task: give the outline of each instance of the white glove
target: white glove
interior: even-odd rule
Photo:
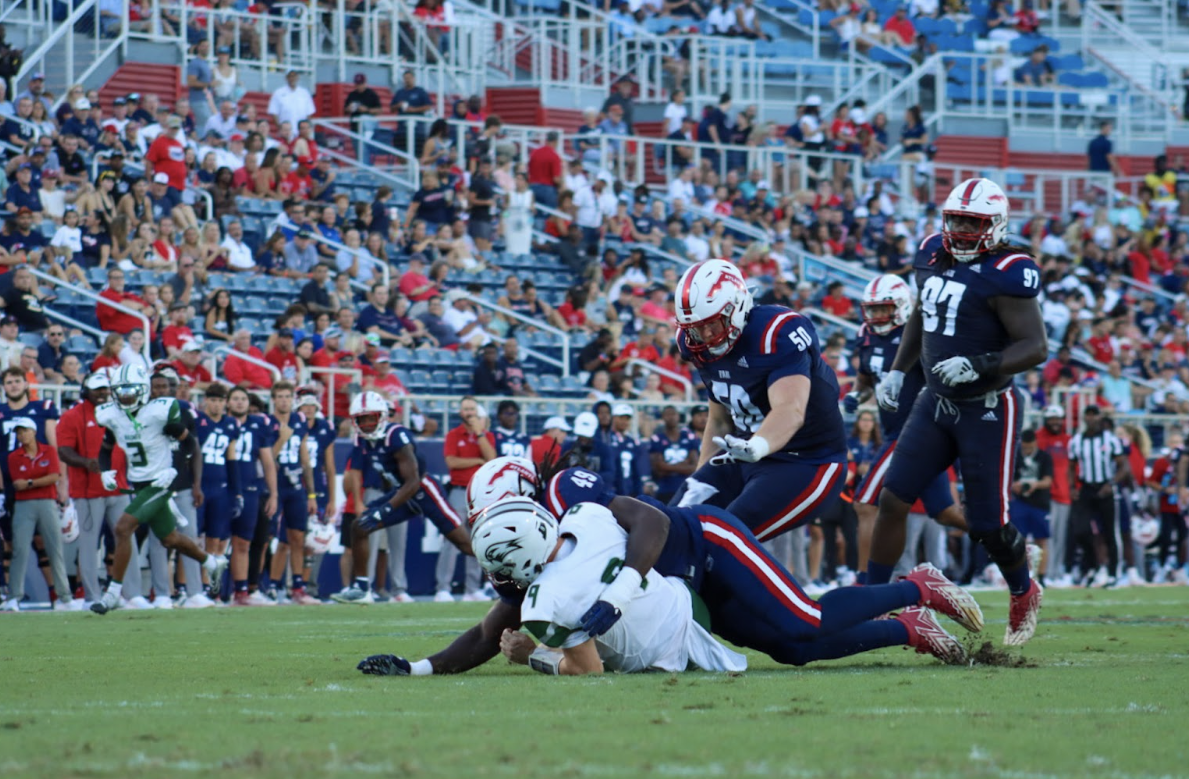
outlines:
[[[724,437],[713,437],[713,442],[724,450],[710,459],[711,465],[720,465],[738,461],[751,463],[759,461],[768,455],[770,451],[770,445],[767,440],[757,435],[745,440],[728,434]]]
[[[177,476],[177,470],[171,467],[164,470],[150,483],[153,488],[168,489]]]
[[[980,375],[972,366],[970,360],[965,357],[955,356],[940,362],[933,366],[932,372],[940,378],[945,385],[952,386],[973,382],[979,379]]]
[[[878,405],[885,410],[894,411],[899,409],[899,397],[904,379],[904,372],[893,370],[887,373],[879,383],[876,389],[875,394]]]
[[[115,470],[102,471],[100,475],[102,484],[105,490],[110,491],[116,491],[118,488],[118,476]]]

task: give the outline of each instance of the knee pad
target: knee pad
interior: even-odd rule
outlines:
[[[970,538],[983,546],[992,562],[1001,568],[1011,569],[1026,561],[1026,543],[1024,538],[1013,524],[1007,524],[1000,528],[992,531],[970,531]]]

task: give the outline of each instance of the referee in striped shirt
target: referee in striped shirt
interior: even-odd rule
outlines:
[[[1110,431],[1104,428],[1100,408],[1090,404],[1083,411],[1083,430],[1069,440],[1069,484],[1081,486],[1071,487],[1071,542],[1066,548],[1066,570],[1072,570],[1078,549],[1082,550],[1082,572],[1088,578],[1096,562],[1101,567],[1102,561],[1095,543],[1096,536],[1106,545],[1107,567],[1101,583],[1108,587],[1114,582],[1119,560],[1119,541],[1117,537],[1114,486],[1130,479],[1130,467],[1121,441]]]

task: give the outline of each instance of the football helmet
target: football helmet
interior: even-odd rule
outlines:
[[[387,427],[384,423],[387,418],[389,411],[388,403],[379,393],[368,391],[355,395],[350,404],[349,411],[355,432],[364,439],[375,440],[382,437]]]
[[[306,544],[315,554],[328,552],[332,545],[334,539],[338,533],[334,525],[326,522],[314,521],[310,523],[310,530],[306,538]]]
[[[678,328],[685,333],[685,341],[689,350],[706,362],[716,360],[728,354],[742,333],[754,303],[741,271],[731,262],[721,259],[712,259],[698,263],[687,270],[678,283],[676,299],[676,320]]]
[[[481,567],[493,577],[511,580],[521,586],[528,586],[538,577],[557,546],[559,535],[558,522],[548,510],[527,497],[510,497],[497,501],[479,512],[473,527],[472,548]]]
[[[148,375],[142,366],[134,364],[128,364],[120,367],[111,381],[112,394],[118,404],[126,411],[134,411],[144,406],[150,398],[150,384]]]
[[[955,187],[945,201],[942,212],[942,235],[943,247],[958,261],[968,263],[976,261],[981,254],[994,249],[1004,242],[1007,236],[1008,220],[1008,199],[998,184],[986,178],[973,178],[962,182]]]
[[[60,519],[60,528],[62,535],[62,541],[69,544],[78,538],[80,531],[76,506],[71,499],[62,509]]]
[[[498,500],[509,497],[526,497],[531,498],[538,493],[539,481],[534,463],[527,458],[503,456],[494,459],[481,466],[472,477],[467,488],[468,523],[473,523],[478,513]]]
[[[874,277],[865,287],[860,304],[864,322],[874,332],[882,335],[906,324],[912,312],[913,302],[912,292],[906,283],[896,276],[889,274]]]

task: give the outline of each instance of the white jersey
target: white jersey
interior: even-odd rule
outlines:
[[[627,535],[607,508],[594,503],[581,503],[568,510],[561,524],[562,548],[529,588],[520,611],[524,627],[549,648],[573,648],[591,639],[580,627],[581,616],[594,604],[602,590],[616,577],[625,560]],[[724,647],[695,621],[693,594],[681,579],[663,577],[652,570],[645,578],[645,586],[613,628],[595,640],[599,656],[608,670],[629,673],[653,669],[680,672],[692,665],[708,671],[745,671],[747,658]]]
[[[127,478],[129,482],[147,482],[157,478],[161,471],[172,466],[176,441],[163,431],[168,422],[182,424],[182,412],[179,403],[174,398],[158,398],[152,400],[136,412],[128,413],[114,401],[99,406],[95,413],[96,421],[115,435],[116,440],[127,456]]]

